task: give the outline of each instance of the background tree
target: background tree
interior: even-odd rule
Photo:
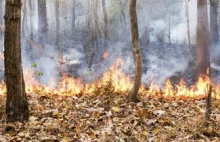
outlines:
[[[58,51],[58,55],[59,65],[60,73],[62,73],[63,58],[62,49],[61,50],[60,39],[60,4],[59,0],[56,0],[56,44]]]
[[[125,6],[127,2],[123,5],[122,0],[117,0],[119,1],[120,9],[120,19],[123,31],[124,30],[126,30],[126,24],[127,26],[126,19],[126,15],[124,11]]]
[[[3,31],[3,0],[0,0],[0,38],[1,40],[1,36]]]
[[[197,25],[196,42],[197,46],[196,48],[197,62],[196,60],[197,66],[197,70],[196,68],[197,76],[197,77],[202,74],[206,74],[208,68],[209,70],[210,68],[210,40],[209,25],[207,7],[207,0],[198,0],[197,3]]]
[[[25,89],[25,85],[23,75],[21,59],[21,4],[22,6],[21,0],[7,0],[6,3],[5,24],[5,44],[4,42],[5,50],[4,54],[5,60],[5,80],[7,91],[6,112],[6,117],[8,122],[29,120],[28,119],[29,115],[27,98],[26,96]]]
[[[216,42],[217,44],[219,40],[218,33],[218,23],[217,19],[218,13],[218,8],[219,0],[210,0],[210,27],[211,37],[212,45],[216,44]]]
[[[46,42],[47,44],[47,13],[46,4],[46,0],[38,0],[38,29],[39,27],[38,31],[39,41],[43,46]]]
[[[34,31],[33,22],[33,4],[32,0],[28,0],[29,3],[28,3],[30,11],[30,39],[29,43],[30,49],[33,49],[34,36],[33,29]]]
[[[186,0],[185,1],[186,17],[187,27],[187,31],[188,41],[189,49],[191,45],[190,29],[189,16],[189,14],[188,1]]]
[[[130,0],[129,8],[130,16],[131,31],[132,43],[132,48],[134,57],[135,65],[135,72],[134,85],[131,91],[130,92],[129,97],[129,101],[133,102],[137,102],[137,94],[141,83],[142,71],[142,58],[139,46],[139,40],[138,25],[137,21],[136,4],[136,0]]]
[[[108,17],[106,9],[106,0],[102,0],[102,4],[104,19],[104,45],[105,47],[109,44],[107,42],[108,40]]]
[[[23,18],[22,19],[22,38],[25,38],[27,33],[28,33],[27,29],[25,29],[25,27],[27,24],[27,0],[23,0],[22,3],[23,4],[22,9]]]
[[[73,0],[73,8],[72,21],[72,28],[75,28],[75,24],[76,14],[76,0]]]

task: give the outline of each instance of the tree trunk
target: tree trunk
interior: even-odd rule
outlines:
[[[33,26],[33,11],[32,7],[33,9],[32,3],[33,5],[32,0],[28,0],[29,2],[30,16],[30,39],[29,43],[30,49],[33,49],[34,40],[33,29],[34,29]]]
[[[0,40],[1,38],[1,37],[3,33],[3,0],[0,0]]]
[[[211,37],[212,45],[213,45],[217,44],[219,40],[218,33],[218,24],[217,20],[218,12],[218,8],[219,0],[210,0],[210,27]]]
[[[212,85],[211,84],[207,86],[207,90],[208,88],[207,92],[206,105],[206,109],[205,118],[206,120],[210,120],[211,110],[212,112],[211,108],[212,102]]]
[[[94,25],[93,29],[94,27],[94,31],[95,35],[94,33],[94,38],[96,46],[98,46],[100,42],[98,41],[100,40],[102,35],[99,27],[99,14],[98,16],[99,1],[97,0],[93,0],[93,18],[94,24],[92,25]]]
[[[27,28],[25,28],[27,24],[27,0],[23,0],[23,13],[22,26],[22,37],[25,38],[27,33]]]
[[[38,0],[38,29],[39,27],[38,32],[39,41],[42,45],[43,47],[46,42],[47,44],[47,15],[46,4],[46,0]]]
[[[210,39],[209,26],[208,19],[207,4],[207,0],[198,0],[197,3],[197,32],[196,36],[197,42],[196,52],[197,58],[197,67],[196,71],[197,73],[197,77],[202,74],[206,74],[208,68],[209,70],[210,68]]]
[[[21,4],[22,6],[21,0],[7,0],[6,3],[5,24],[6,25],[5,32],[5,45],[4,43],[5,49],[4,55],[5,59],[5,80],[7,91],[6,112],[7,123],[8,122],[21,121],[28,120],[29,115],[28,104],[26,95],[25,91],[25,87],[22,68],[21,55]]]
[[[0,25],[4,24],[3,23],[3,0],[0,0]]]
[[[91,11],[91,7],[90,9],[91,5],[90,7],[91,3],[90,5],[90,0],[87,0],[87,20],[86,18],[87,22],[86,20],[87,24],[89,34],[90,33],[91,25],[91,17],[90,15]]]
[[[75,20],[76,18],[75,13],[76,9],[75,11],[76,5],[76,0],[73,0],[73,11],[72,15],[73,13],[72,18],[72,28],[75,28]]]
[[[60,5],[59,0],[56,0],[56,43],[58,51],[58,59],[60,66],[59,64],[60,72],[61,74],[62,72],[63,58],[63,56],[60,44],[60,21],[59,17],[60,19],[59,12],[60,8],[59,3]]]
[[[125,32],[126,28],[126,16],[124,11],[124,7],[125,7],[122,2],[123,1],[119,0],[120,8],[121,18],[120,16],[122,27],[122,28]],[[127,3],[127,2],[126,1],[126,3]]]
[[[185,0],[186,16],[187,28],[188,42],[189,48],[190,50],[191,44],[190,31],[190,26],[189,19],[189,15],[188,2],[189,1]]]
[[[171,8],[170,7],[171,3],[169,1],[168,6],[168,36],[169,46],[171,43]]]
[[[104,17],[104,39],[105,37],[104,46],[107,47],[108,45],[108,18],[106,8],[106,0],[102,0],[102,4]]]
[[[142,58],[139,46],[139,40],[138,25],[137,21],[136,6],[136,0],[130,0],[130,4],[129,8],[130,14],[131,34],[132,38],[132,48],[134,57],[135,65],[135,72],[134,85],[132,89],[129,94],[129,101],[133,102],[137,102],[137,94],[141,83],[142,71]]]

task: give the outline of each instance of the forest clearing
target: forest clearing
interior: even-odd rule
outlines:
[[[0,142],[39,142],[154,142],[185,142],[191,141],[220,142],[220,70],[219,13],[219,0],[104,0],[15,0],[0,0],[0,138]]]

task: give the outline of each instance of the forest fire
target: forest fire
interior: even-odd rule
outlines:
[[[64,73],[61,78],[61,81],[54,87],[56,83],[55,79],[51,78],[48,85],[43,85],[39,83],[37,79],[34,78],[35,74],[35,71],[31,69],[25,71],[24,73],[26,85],[26,92],[29,94],[35,93],[36,94],[51,94],[68,96],[80,94],[93,94],[96,89],[110,84],[112,85],[113,91],[121,93],[123,92],[125,93],[131,89],[132,85],[132,81],[131,76],[124,74],[122,67],[124,63],[122,59],[118,58],[112,65],[108,71],[104,72],[101,78],[95,82],[84,83],[82,78],[76,78],[68,77],[68,73]],[[176,98],[193,99],[204,98],[208,92],[209,85],[213,85],[213,89],[212,96],[216,99],[220,99],[220,85],[214,85],[211,81],[209,77],[205,76],[201,76],[193,87],[188,87],[186,82],[182,79],[178,85],[172,85],[170,80],[166,80],[164,87],[160,88],[159,86],[152,82],[149,86],[149,90],[143,83],[139,92],[141,95],[154,96],[161,96],[167,98]],[[6,91],[6,87],[3,81],[0,85],[0,95],[5,95]],[[106,56],[106,52],[102,57]]]

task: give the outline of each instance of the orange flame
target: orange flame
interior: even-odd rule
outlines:
[[[69,77],[68,74],[63,74],[63,75],[59,84],[56,84],[57,81],[53,78],[49,80],[49,85],[44,85],[40,84],[38,80],[34,78],[35,74],[34,69],[25,70],[24,72],[26,88],[26,92],[29,94],[35,93],[38,94],[46,94],[67,95],[86,94],[90,94],[94,92],[96,88],[111,82],[115,92],[126,92],[132,88],[133,82],[131,79],[131,76],[126,75],[123,71],[122,67],[124,64],[123,60],[119,57],[112,65],[108,71],[103,73],[102,77],[98,81],[84,84],[82,79]],[[185,81],[182,79],[178,85],[172,85],[171,81],[169,80],[166,81],[164,87],[161,88],[154,83],[149,84],[149,89],[145,89],[144,85],[141,86],[139,93],[144,95],[147,94],[151,96],[160,96],[168,98],[204,98],[207,94],[209,85],[213,86],[212,96],[216,99],[220,99],[220,85],[214,85],[211,81],[209,77],[205,76],[201,76],[193,87],[188,87]],[[6,87],[3,81],[0,85],[0,95],[6,95]],[[102,57],[109,57],[107,51],[106,55]]]

